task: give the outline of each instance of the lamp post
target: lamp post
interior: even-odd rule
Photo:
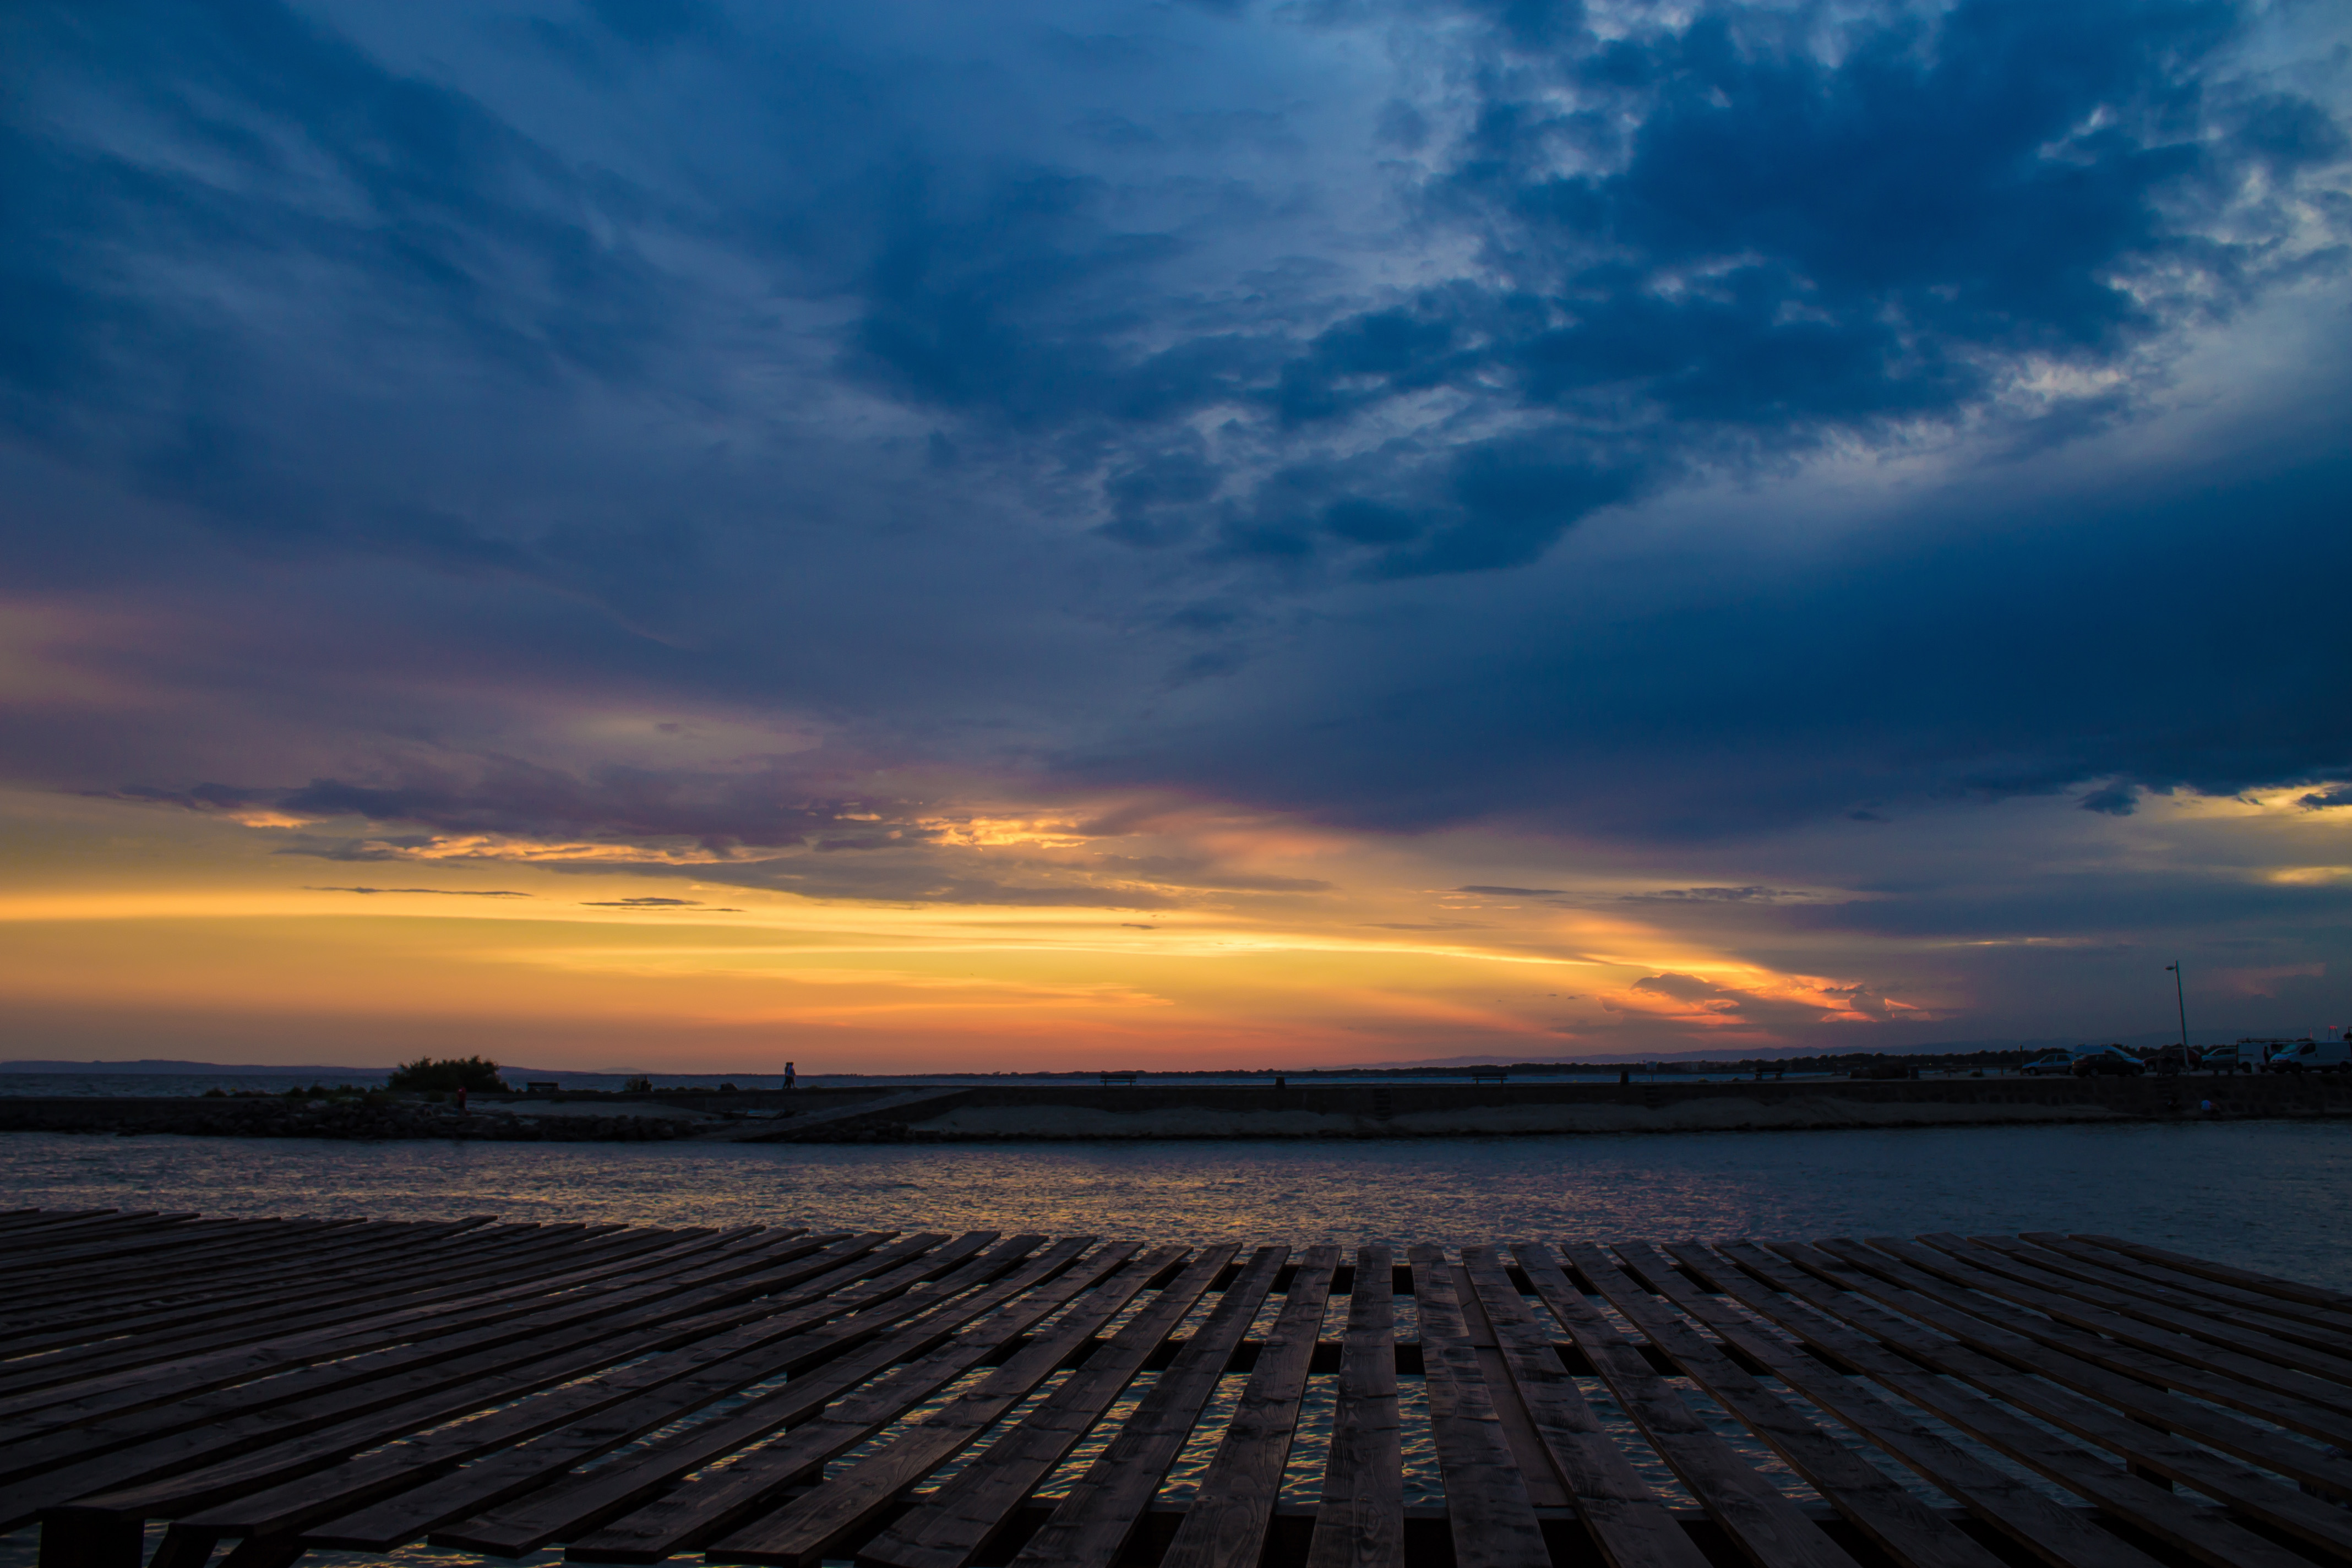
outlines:
[[[2185,1075],[2191,1068],[2185,1023],[2185,997],[2183,993],[2180,963],[2176,961],[2166,966],[2168,971],[2174,973],[2176,981],[2176,1001],[2180,1030],[2181,1070]]]

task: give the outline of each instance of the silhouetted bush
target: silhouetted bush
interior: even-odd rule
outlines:
[[[508,1092],[508,1087],[499,1077],[499,1063],[478,1057],[440,1060],[424,1058],[399,1067],[391,1075],[387,1087],[393,1089],[447,1093],[462,1089],[471,1092]]]

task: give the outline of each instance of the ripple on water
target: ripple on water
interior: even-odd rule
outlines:
[[[1463,1243],[1572,1237],[1793,1236],[2042,1230],[2110,1232],[2342,1288],[2352,1288],[2352,1206],[2339,1202],[2352,1172],[2352,1127],[2328,1123],[2242,1123],[1362,1141],[1231,1141],[891,1146],[383,1143],[18,1133],[0,1136],[0,1198],[13,1204],[193,1209],[222,1215],[303,1213],[412,1219],[493,1211],[511,1220],[1021,1230],[1175,1241]]]

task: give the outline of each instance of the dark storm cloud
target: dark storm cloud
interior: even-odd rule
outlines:
[[[178,792],[139,786],[107,793],[121,798],[212,812],[260,807],[311,820],[347,817],[428,828],[440,835],[495,835],[531,840],[631,842],[681,838],[719,851],[806,845],[816,849],[915,845],[931,838],[935,830],[917,823],[914,802],[808,799],[805,782],[775,771],[726,773],[604,767],[585,776],[509,758],[471,757],[410,766],[373,784],[320,778],[299,787],[271,789],[206,784]],[[337,853],[374,856],[373,846],[409,848],[420,841],[392,837],[348,847]]]
[[[1199,297],[1222,226],[1275,223],[1240,184],[1221,220],[1178,209],[1139,226],[1136,180],[896,124],[857,35],[741,40],[714,7],[605,5],[534,32],[625,62],[713,43],[809,92],[768,107],[752,155],[776,161],[796,199],[709,211],[568,153],[463,89],[392,68],[329,28],[259,0],[216,10],[33,11],[18,44],[72,64],[13,128],[5,355],[11,420],[26,437],[125,469],[227,526],[269,534],[329,531],[466,569],[566,574],[567,536],[473,515],[421,483],[361,495],[310,472],[218,405],[222,383],[289,380],[219,288],[282,275],[362,338],[399,331],[548,399],[580,381],[632,388],[692,371],[692,282],[651,261],[638,237],[670,228],[850,311],[835,342],[836,373],[897,401],[1036,444],[1099,480],[1112,538],[1402,576],[1528,562],[1579,519],[1694,471],[1827,439],[1983,413],[2027,358],[2096,369],[2187,315],[2225,309],[2279,269],[2284,191],[2345,146],[2335,121],[2309,100],[2207,80],[2244,19],[2229,5],[1970,1],[1929,19],[1904,10],[1844,22],[1826,61],[1809,13],[1719,12],[1603,38],[1569,9],[1486,11],[1500,48],[1477,79],[1465,124],[1409,200],[1485,246],[1476,271],[1371,310],[1348,310],[1348,290],[1212,307]],[[1409,397],[1468,398],[1480,417],[1349,453],[1311,455],[1320,436]],[[1066,68],[1075,82],[1170,71],[1153,40],[1125,34],[1135,53]],[[1180,423],[1214,406],[1243,411],[1250,438],[1219,459]]]
[[[2306,783],[2332,807],[2352,761],[2341,712],[2345,496],[2338,315],[2307,309],[2300,388],[2259,353],[2190,365],[2196,334],[2250,333],[2291,289],[2338,302],[2352,220],[2325,26],[2199,0],[1701,11],[1685,22],[1516,0],[1440,7],[1060,6],[813,14],[612,0],[501,22],[237,0],[216,7],[26,5],[4,24],[25,72],[0,129],[0,416],[19,458],[108,495],[25,507],[5,522],[32,586],[168,575],[252,637],[197,668],[178,646],[121,660],[127,677],[196,685],[229,728],[332,734],[348,754],[268,771],[300,789],[193,784],[233,773],[47,728],[30,772],[212,812],[258,806],[385,826],[310,852],[397,859],[420,832],[793,851],[789,876],[832,897],[977,897],[992,887],[890,865],[929,805],[853,800],[777,772],[509,760],[467,742],[438,765],[365,766],[370,742],[439,735],[449,694],[656,691],[819,716],[885,755],[1243,798],[1381,828],[1494,817],[1675,843],[1950,800],[2065,794],[2112,816],[2155,790]],[[1940,455],[1843,541],[1815,529],[1811,463],[1894,466]],[[2153,453],[2116,446],[2186,382],[2256,424]],[[1371,29],[1410,69],[1333,64],[1310,28]],[[1628,526],[1606,560],[1563,562],[1559,542],[1605,513]],[[344,714],[358,672],[400,698]]]
[[[2237,462],[2153,463],[2127,483],[2111,470],[2000,467],[1909,509],[1906,528],[1784,556],[1720,535],[1707,571],[1665,557],[1601,581],[1562,574],[1423,603],[1407,624],[1370,611],[1340,621],[1297,667],[1252,686],[1233,682],[1150,733],[1129,731],[1088,764],[1411,830],[1501,811],[1534,826],[1648,841],[1720,841],[1819,818],[1856,816],[1853,833],[1880,833],[1891,802],[1986,801],[2087,791],[2086,805],[2113,814],[2149,788],[2228,795],[2267,784],[2352,777],[2352,731],[2338,696],[2352,646],[2338,584],[2352,580],[2352,536],[2338,525],[2352,490],[2352,468],[2336,451],[2341,434],[2318,410],[2352,389],[2336,382],[2287,416],[2284,441]],[[1317,745],[1303,752],[1282,739],[1306,710],[1318,714]]]

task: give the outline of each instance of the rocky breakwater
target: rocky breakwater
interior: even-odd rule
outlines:
[[[126,1135],[164,1133],[186,1135],[380,1141],[436,1138],[508,1142],[663,1141],[692,1135],[693,1121],[677,1117],[629,1113],[532,1116],[481,1108],[462,1114],[453,1106],[388,1098],[294,1100],[283,1098],[137,1099],[119,1098],[0,1099],[0,1131]]]

